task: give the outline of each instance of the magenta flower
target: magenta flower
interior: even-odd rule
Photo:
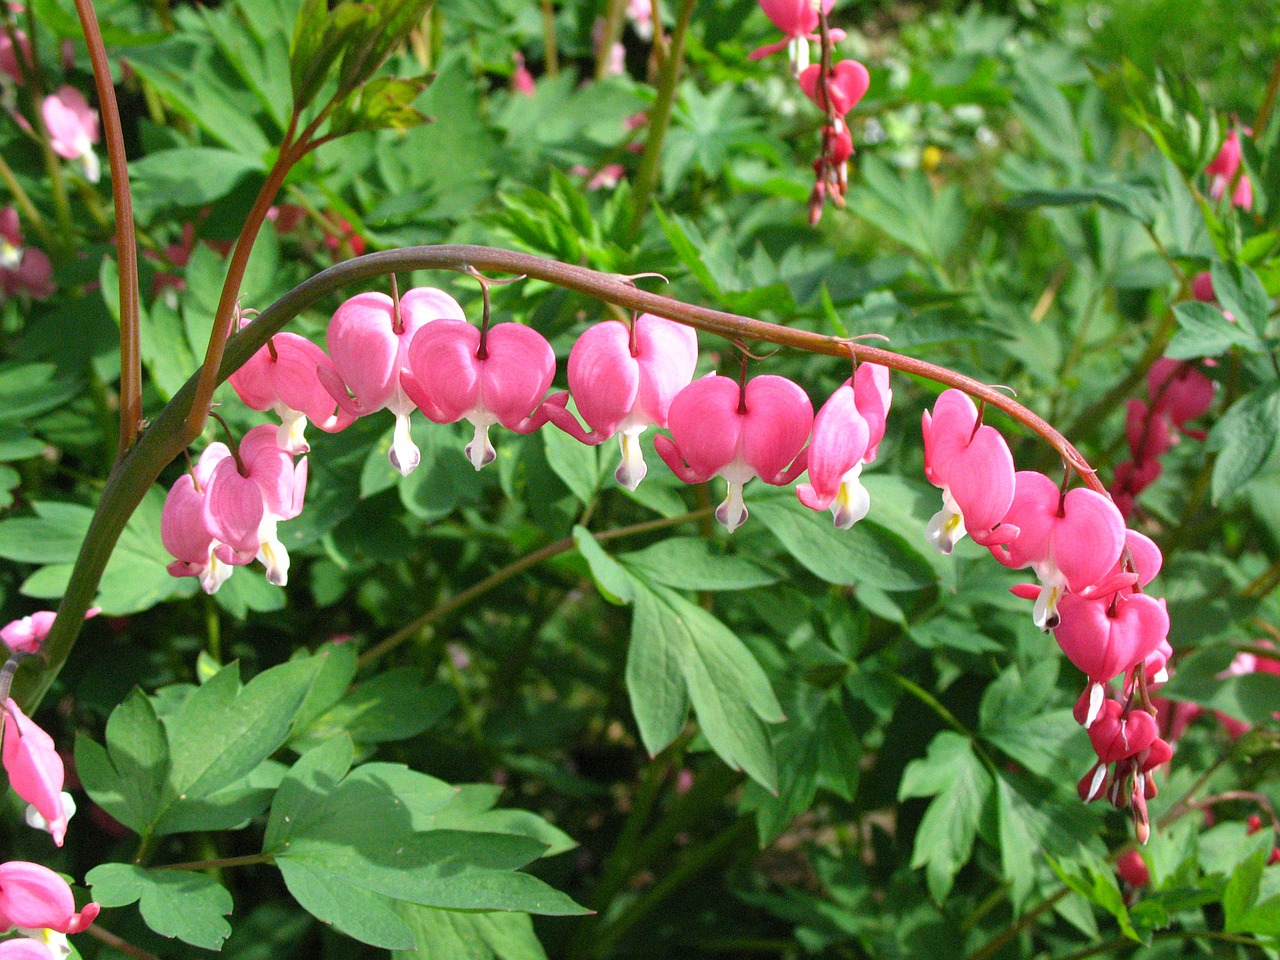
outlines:
[[[290,560],[287,550],[277,536],[277,522],[297,517],[303,508],[308,470],[308,460],[304,457],[295,465],[292,456],[278,446],[276,429],[267,424],[249,430],[240,444],[240,457],[248,468],[249,475],[257,485],[262,499],[263,509],[257,532],[258,548],[256,556],[264,565],[268,582],[278,586],[286,586]]]
[[[31,805],[39,820],[29,814],[28,821],[48,831],[57,846],[62,846],[68,820],[75,807],[68,812],[63,786],[65,775],[63,763],[50,736],[36,724],[24,715],[12,698],[5,700],[4,713],[0,718],[0,731],[3,735],[3,764],[13,790]]]
[[[98,113],[90,107],[82,94],[76,88],[64,85],[53,94],[46,97],[42,104],[42,117],[50,138],[50,146],[59,156],[69,160],[79,160],[83,167],[85,178],[92,183],[98,182],[100,175],[100,162],[93,148],[100,138]]]
[[[1237,129],[1231,129],[1217,154],[1205,169],[1205,173],[1210,177],[1210,195],[1214,200],[1221,199],[1234,180],[1235,184],[1231,200],[1233,205],[1249,211],[1253,204],[1252,185],[1247,173],[1239,172],[1242,161],[1242,149]]]
[[[263,411],[271,409],[281,418],[277,441],[280,448],[294,455],[305,453],[310,449],[303,433],[308,420],[325,432],[338,432],[354,421],[355,416],[345,409],[339,407],[321,382],[317,370],[323,366],[332,370],[334,364],[319,346],[296,334],[286,332],[277,334],[228,379],[242,401],[251,409]]]
[[[807,461],[810,482],[797,485],[797,496],[804,505],[818,511],[830,509],[833,515],[834,525],[839,529],[848,529],[869,512],[870,496],[859,480],[871,432],[858,407],[852,378],[838,388],[818,412],[814,420]]]
[[[52,279],[53,267],[47,255],[39,249],[24,247],[24,238],[20,228],[18,213],[12,206],[0,210],[0,287],[7,296],[22,294],[38,299],[45,299],[53,294],[55,287]]]
[[[802,389],[786,378],[767,374],[749,381],[743,391],[736,380],[711,374],[686,386],[672,401],[667,420],[672,437],[657,436],[654,447],[671,470],[686,483],[702,483],[717,475],[728,481],[727,497],[716,510],[716,519],[732,533],[749,515],[741,494],[745,484],[755,476],[772,485],[786,485],[805,469],[806,459],[802,452],[813,422],[812,405]]]
[[[864,65],[854,60],[843,60],[834,64],[828,73],[824,91],[820,80],[821,68],[819,64],[810,65],[799,74],[798,81],[807,96],[825,113],[828,109],[826,93],[830,95],[831,108],[838,117],[844,117],[865,96],[870,84],[869,73]]]
[[[1091,599],[1070,593],[1062,597],[1058,605],[1059,622],[1054,631],[1055,638],[1066,655],[1090,680],[1082,701],[1088,700],[1083,710],[1085,727],[1091,725],[1102,706],[1105,684],[1118,675],[1141,663],[1168,637],[1169,621],[1164,601],[1144,594],[1115,594],[1109,599]]]
[[[0,865],[0,930],[24,929],[29,930],[51,930],[61,934],[73,934],[83,931],[94,921],[100,909],[97,903],[90,902],[78,913],[69,885],[56,873],[43,865],[22,861],[10,861]]]
[[[1174,425],[1182,430],[1187,422],[1207,413],[1214,400],[1216,384],[1192,363],[1187,361],[1180,361],[1165,357],[1156,361],[1149,370],[1147,376],[1148,392],[1152,399],[1152,408],[1159,413],[1167,415]]]
[[[13,653],[30,654],[38,652],[53,625],[56,615],[53,611],[39,611],[13,621],[0,629],[0,637]],[[101,612],[100,608],[92,607],[85,614],[86,619],[95,616]]]
[[[762,9],[766,15],[785,35],[783,40],[760,47],[748,54],[750,59],[758,60],[784,49],[788,49],[795,74],[801,73],[809,64],[809,42],[818,40],[819,19],[818,4],[813,0],[759,0]],[[821,0],[822,13],[829,13],[834,6],[836,0]],[[845,34],[843,30],[832,29],[829,33],[833,41],[843,40]]]
[[[647,472],[639,437],[650,426],[666,427],[670,405],[677,393],[691,382],[697,361],[697,332],[691,327],[649,314],[640,314],[630,327],[614,319],[590,326],[573,345],[568,362],[568,382],[579,412],[591,429],[588,434],[567,410],[553,405],[547,407],[548,419],[581,442],[595,445],[619,434],[622,458],[615,474],[618,483],[634,491]]]
[[[488,437],[489,427],[496,423],[520,433],[532,432],[548,420],[546,408],[539,409],[555,373],[555,355],[546,339],[534,329],[515,323],[497,324],[484,333],[465,320],[439,320],[420,330],[409,347],[407,372],[400,378],[404,391],[432,422],[451,423],[465,419],[475,427],[474,439],[465,446],[466,455],[477,471],[493,461],[497,455]],[[547,401],[562,406],[568,396],[563,394]]]
[[[1158,731],[1155,719],[1150,713],[1139,709],[1132,710],[1126,715],[1121,704],[1113,700],[1106,700],[1096,720],[1088,729],[1089,738],[1096,754],[1103,763],[1113,763],[1135,755],[1146,749],[1157,739]]]
[[[161,518],[161,536],[165,547],[176,559],[167,568],[171,577],[196,576],[206,594],[214,594],[233,572],[233,566],[219,557],[218,550],[222,545],[205,526],[204,517],[205,490],[216,466],[231,455],[225,444],[216,441],[207,447],[197,462],[194,473],[184,473],[175,483],[167,495]]]
[[[854,391],[858,410],[867,424],[869,432],[866,451],[863,457],[863,463],[871,463],[877,458],[879,445],[885,434],[888,414],[892,401],[892,390],[890,386],[889,369],[883,365],[871,363],[862,363],[857,366],[853,379]]]
[[[1005,519],[1019,529],[1019,534],[1012,542],[992,548],[992,553],[999,562],[1012,569],[1033,568],[1043,588],[1036,600],[1033,618],[1040,629],[1049,630],[1055,626],[1058,606],[1064,592],[1086,593],[1106,579],[1119,560],[1125,541],[1124,521],[1115,505],[1104,495],[1082,488],[1074,489],[1063,495],[1057,484],[1041,473],[1021,471],[1016,474],[1014,497]]]
[[[975,542],[989,547],[1007,543],[1018,535],[1017,524],[1004,521],[1014,496],[1014,467],[1011,453],[1002,436],[992,427],[978,424],[978,412],[971,399],[960,390],[948,389],[939,396],[932,413],[925,411],[922,419],[926,477],[943,491],[943,509],[933,516],[926,528],[926,537],[940,553],[950,554],[955,544],[967,533]]]
[[[411,439],[409,416],[415,405],[401,387],[401,373],[408,368],[408,348],[418,330],[435,319],[466,321],[461,306],[444,291],[423,286],[409,291],[400,298],[398,312],[390,297],[377,292],[362,293],[345,301],[334,314],[328,329],[328,345],[333,367],[317,366],[318,377],[329,394],[348,415],[358,418],[387,408],[397,417],[389,458],[394,467],[406,476],[420,463],[420,452]]]

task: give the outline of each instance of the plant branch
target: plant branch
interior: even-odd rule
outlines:
[[[657,97],[648,114],[648,133],[635,183],[633,201],[633,217],[630,228],[633,238],[637,235],[647,213],[658,180],[662,151],[670,121],[684,58],[685,43],[696,0],[682,0],[675,25],[665,44],[657,86]],[[655,52],[660,42],[655,31]]]
[[[481,271],[524,275],[616,305],[678,321],[731,340],[761,341],[826,355],[877,363],[961,390],[1006,413],[1045,439],[1092,490],[1105,491],[1094,470],[1065,438],[1048,423],[1000,391],[940,366],[882,349],[685,303],[635,288],[626,278],[527,254],[469,245],[438,245],[381,251],[339,263],[306,280],[274,303],[234,337],[217,347],[220,364],[211,377],[204,368],[179,390],[108,476],[54,623],[44,645],[48,665],[36,676],[20,671],[17,700],[32,710],[65,663],[114,546],[134,510],[163,470],[200,433],[190,434],[191,423],[203,424],[212,390],[243,364],[291,319],[344,286],[392,273],[425,270]]]
[[[1264,135],[1280,90],[1280,55],[1277,56],[1266,91],[1253,125],[1256,136],[1260,137]]]
[[[162,865],[154,869],[185,871],[202,871],[270,863],[274,861],[274,856],[265,853],[233,857]]]
[[[544,62],[546,76],[550,78],[559,75],[559,64],[558,45],[556,33],[555,13],[552,0],[541,0],[540,6],[543,30]]]
[[[99,940],[119,952],[139,960],[161,960],[158,956],[146,950],[129,943],[117,935],[107,930],[96,923],[92,923],[83,932]]]
[[[116,221],[115,238],[119,276],[120,373],[120,430],[117,456],[121,458],[135,440],[142,422],[142,393],[140,347],[140,307],[137,253],[131,195],[120,114],[101,32],[91,0],[75,0],[93,68],[109,162]]]

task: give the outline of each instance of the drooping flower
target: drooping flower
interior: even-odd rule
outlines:
[[[263,411],[270,409],[281,418],[277,441],[278,447],[294,455],[305,453],[310,449],[303,432],[308,420],[325,432],[339,432],[355,420],[354,415],[337,405],[323,385],[317,372],[320,367],[333,368],[333,363],[320,347],[298,334],[283,332],[275,335],[228,379],[238,396],[251,409]]]
[[[1147,372],[1147,385],[1153,410],[1167,415],[1174,425],[1181,430],[1187,422],[1205,414],[1213,404],[1216,388],[1216,384],[1192,363],[1164,357],[1156,361]]]
[[[0,210],[0,289],[8,296],[23,294],[38,299],[44,299],[52,295],[55,289],[52,264],[47,255],[39,249],[25,246],[16,208],[7,207]]]
[[[747,519],[748,513],[742,494],[743,486],[755,476],[772,485],[786,485],[805,469],[806,460],[802,452],[813,422],[812,405],[803,390],[789,379],[773,375],[757,376],[742,389],[736,380],[712,374],[686,386],[673,400],[667,418],[672,437],[657,436],[654,446],[668,467],[686,483],[702,483],[717,475],[728,481],[728,494],[716,511],[716,518],[731,533]]]
[[[870,497],[860,480],[870,434],[868,425],[857,404],[854,385],[852,377],[837,389],[818,412],[814,420],[807,461],[810,482],[797,485],[797,496],[804,505],[818,511],[830,509],[837,529],[848,529],[869,512]]]
[[[334,314],[328,329],[328,345],[333,367],[319,366],[316,373],[329,394],[349,416],[360,417],[388,408],[396,417],[395,432],[389,454],[392,465],[406,476],[420,463],[420,452],[410,436],[410,415],[415,405],[401,387],[401,373],[408,368],[408,351],[415,334],[428,323],[442,319],[466,322],[461,306],[444,291],[427,287],[412,289],[400,297],[398,311],[390,296],[376,292],[362,293],[345,301]]]
[[[532,432],[549,419],[543,401],[555,373],[555,354],[546,339],[532,328],[516,323],[494,324],[485,334],[465,320],[438,320],[419,330],[408,350],[408,369],[401,379],[404,392],[435,423],[451,423],[465,419],[475,427],[474,439],[464,447],[468,458],[477,471],[493,461],[497,455],[488,437],[488,429],[495,423],[520,433]],[[568,395],[547,399],[547,404],[563,405]]]
[[[807,96],[824,112],[828,111],[828,93],[831,109],[837,117],[843,118],[865,95],[870,85],[870,77],[866,67],[856,60],[841,60],[831,66],[824,85],[821,81],[821,65],[812,64],[799,74],[798,81]]]
[[[222,545],[205,526],[204,517],[205,489],[216,466],[231,455],[228,446],[219,442],[209,444],[198,460],[193,473],[185,473],[176,481],[166,497],[161,519],[161,536],[165,547],[176,559],[166,568],[173,577],[196,576],[206,594],[214,594],[233,572],[233,565],[219,557],[218,548]]]
[[[1059,622],[1053,632],[1058,644],[1070,661],[1088,677],[1089,684],[1077,707],[1078,716],[1086,727],[1092,724],[1102,707],[1105,686],[1111,679],[1141,663],[1168,637],[1169,620],[1164,601],[1144,594],[1118,593],[1104,599],[1091,599],[1069,592],[1058,603]]]
[[[268,582],[278,586],[286,586],[290,560],[287,551],[277,534],[277,522],[295,518],[301,513],[305,495],[308,462],[306,456],[295,464],[291,455],[277,445],[277,430],[268,425],[262,425],[249,430],[240,444],[240,456],[247,466],[249,475],[257,485],[262,498],[263,510],[257,533],[259,546],[256,556],[264,565]]]
[[[95,184],[100,178],[100,162],[93,148],[100,138],[98,112],[89,106],[83,95],[76,88],[64,85],[53,94],[46,97],[42,104],[42,115],[45,127],[49,134],[51,148],[64,159],[81,161],[86,180]]]
[[[38,652],[53,625],[57,614],[52,611],[38,611],[11,622],[0,629],[0,638],[13,653],[30,654]],[[101,612],[100,608],[92,607],[85,614],[86,619],[95,616]]]
[[[783,40],[760,47],[748,54],[750,59],[758,60],[784,49],[788,50],[794,73],[799,74],[809,65],[809,42],[819,40],[819,8],[816,0],[759,0],[761,8],[767,16],[785,35]],[[833,28],[828,32],[834,42],[844,39],[845,31]],[[835,0],[821,0],[821,12],[827,15],[834,6]]]
[[[76,912],[74,898],[68,884],[57,873],[42,865],[24,861],[10,861],[0,865],[0,930],[24,929],[33,930],[52,930],[62,934],[73,934],[83,931],[94,921],[100,909],[97,903],[92,902]]]
[[[21,85],[24,81],[21,62],[28,64],[32,63],[32,52],[29,40],[24,31],[15,28],[12,33],[7,29],[0,29],[0,73],[16,84]]]
[[[1016,474],[1014,496],[1006,514],[1006,522],[1017,527],[1020,534],[1010,542],[992,548],[994,558],[1011,569],[1032,568],[1043,587],[1036,600],[1033,618],[1040,629],[1051,630],[1057,621],[1057,608],[1065,591],[1084,595],[1107,579],[1120,558],[1125,541],[1125,525],[1119,510],[1106,496],[1081,487],[1062,493],[1057,484],[1043,474],[1022,470]]]
[[[960,390],[948,389],[940,395],[931,413],[925,410],[922,420],[926,477],[943,491],[943,509],[933,516],[926,529],[926,536],[938,551],[947,555],[966,533],[977,543],[989,547],[1007,543],[1018,536],[1017,524],[1004,521],[1014,496],[1014,468],[1012,455],[1002,436],[989,425],[978,425],[978,411],[970,398]]]
[[[13,790],[34,808],[57,846],[62,846],[70,814],[65,806],[63,788],[65,773],[63,763],[51,737],[24,714],[10,697],[5,701],[0,719],[0,732],[3,736],[3,764]]]
[[[527,97],[532,97],[536,91],[536,83],[532,74],[527,68],[523,54],[519,51],[513,51],[512,56],[514,67],[511,78],[511,88],[514,93]]]
[[[588,434],[566,409],[551,406],[546,410],[550,421],[580,441],[594,445],[619,435],[622,458],[615,475],[619,483],[634,491],[647,472],[639,437],[650,426],[666,427],[670,405],[677,393],[691,382],[697,361],[697,332],[691,327],[649,314],[640,314],[630,327],[613,319],[589,327],[574,344],[567,364],[570,390],[579,412],[592,431]]]
[[[1222,198],[1234,181],[1234,187],[1231,200],[1232,204],[1245,210],[1251,210],[1253,201],[1252,186],[1248,173],[1240,172],[1242,160],[1242,150],[1238,130],[1232,129],[1228,134],[1219,151],[1205,169],[1205,173],[1210,177],[1210,197],[1216,200]]]

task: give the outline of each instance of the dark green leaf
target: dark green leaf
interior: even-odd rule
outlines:
[[[1180,326],[1166,351],[1166,355],[1175,359],[1191,359],[1219,356],[1237,345],[1255,352],[1261,345],[1255,337],[1239,325],[1234,324],[1225,317],[1222,310],[1211,304],[1198,301],[1187,301],[1175,305],[1174,312]]]
[[[233,909],[231,894],[219,883],[201,872],[157,869],[149,870],[128,864],[106,863],[91,869],[86,878],[92,888],[94,899],[104,907],[119,907],[138,901],[143,919],[152,930],[164,937],[177,938],[187,943],[210,950],[220,950],[232,928],[225,918]]]
[[[1212,499],[1215,505],[1220,503],[1255,476],[1267,460],[1276,442],[1280,420],[1280,388],[1273,384],[1255,389],[1233,404],[1211,429],[1209,436],[1209,447],[1218,453],[1212,476]]]

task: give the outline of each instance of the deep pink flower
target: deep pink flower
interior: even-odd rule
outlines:
[[[64,803],[63,785],[65,774],[63,763],[50,736],[24,714],[10,697],[5,702],[3,715],[0,719],[0,732],[3,736],[3,764],[13,790],[34,808],[57,846],[62,846],[69,814]]]
[[[686,386],[673,400],[667,420],[672,437],[657,436],[654,447],[665,462],[685,483],[701,483],[718,474],[728,482],[727,498],[717,508],[716,519],[732,533],[749,515],[742,496],[743,486],[754,476],[771,485],[786,485],[805,469],[806,459],[802,454],[813,420],[812,405],[802,389],[788,379],[770,374],[754,378],[743,391],[736,380],[711,374]]]
[[[830,95],[832,109],[837,116],[844,117],[865,96],[870,84],[869,73],[864,65],[854,60],[842,60],[833,65],[827,77],[826,88]],[[814,63],[799,74],[798,82],[808,97],[823,111],[827,110],[826,98],[820,82],[821,66]]]
[[[319,366],[316,373],[329,394],[349,416],[359,417],[388,408],[396,417],[395,432],[389,454],[392,464],[406,477],[420,463],[420,452],[411,439],[409,416],[415,405],[401,387],[401,373],[408,368],[408,348],[418,330],[436,319],[466,321],[461,306],[443,290],[427,287],[411,289],[400,298],[398,322],[392,298],[379,292],[362,293],[345,301],[334,314],[328,329],[328,345],[333,367]]]
[[[1133,709],[1126,715],[1121,704],[1113,700],[1106,700],[1096,720],[1088,729],[1088,734],[1095,752],[1101,761],[1110,764],[1128,758],[1146,749],[1157,739],[1158,733],[1155,718],[1149,713],[1140,709]]]
[[[0,637],[13,653],[31,654],[38,652],[54,623],[57,613],[50,611],[39,611],[13,621],[0,629]],[[94,616],[101,612],[100,608],[92,607],[85,614],[86,619]]]
[[[970,398],[960,390],[948,389],[939,396],[932,413],[925,411],[922,420],[926,477],[943,491],[943,508],[929,521],[925,536],[941,553],[948,554],[966,533],[982,546],[993,546],[1009,542],[1019,534],[1015,521],[1004,522],[1014,495],[1014,463],[1006,442],[995,429],[987,425],[978,426],[977,409]]]
[[[290,562],[287,550],[277,536],[278,521],[292,519],[300,514],[303,507],[309,461],[304,457],[295,465],[292,456],[278,446],[276,429],[266,424],[249,430],[240,444],[240,455],[247,467],[249,476],[258,485],[264,507],[257,531],[259,545],[256,557],[265,565],[267,581],[278,586],[286,585]]]
[[[879,445],[885,435],[888,412],[891,406],[893,394],[890,384],[890,370],[883,365],[871,363],[860,363],[856,368],[853,379],[854,391],[858,410],[868,426],[868,441],[863,463],[871,463],[877,458]]]
[[[511,87],[514,92],[522,96],[531,97],[536,93],[536,83],[532,74],[527,68],[523,54],[518,51],[513,51],[512,56],[514,67],[511,79]]]
[[[50,145],[57,154],[65,159],[78,160],[82,163],[86,180],[95,184],[100,178],[100,162],[93,148],[100,138],[98,113],[90,107],[82,94],[76,88],[64,85],[53,94],[46,97],[42,104],[42,117],[50,138]]]
[[[794,72],[800,74],[809,64],[809,41],[818,40],[819,18],[817,5],[811,0],[759,0],[762,9],[766,15],[785,35],[783,40],[760,47],[748,54],[750,59],[758,60],[784,49],[789,49]],[[821,11],[829,14],[836,0],[821,0]],[[843,40],[845,34],[843,30],[831,29],[829,33],[833,41]]]
[[[810,482],[797,485],[797,496],[804,505],[818,511],[831,509],[835,526],[839,529],[848,529],[869,512],[870,497],[860,480],[870,433],[868,425],[857,405],[854,385],[852,378],[838,388],[821,408],[814,419],[807,461]]]
[[[1233,181],[1236,181],[1231,200],[1232,204],[1248,211],[1252,206],[1252,186],[1247,173],[1239,173],[1242,160],[1242,150],[1238,130],[1232,129],[1228,134],[1219,151],[1205,169],[1205,173],[1210,177],[1210,197],[1216,200],[1222,198]]]
[[[587,329],[574,344],[567,364],[568,382],[579,413],[592,430],[588,434],[567,410],[550,405],[546,410],[550,421],[582,442],[595,445],[619,434],[622,458],[615,475],[619,483],[633,491],[647,473],[639,438],[650,425],[666,428],[669,408],[674,397],[691,382],[697,361],[697,337],[694,328],[649,314],[640,314],[631,328],[617,320],[603,321]]]
[[[1118,858],[1116,862],[1116,871],[1120,879],[1130,887],[1136,889],[1147,886],[1150,882],[1150,872],[1139,850],[1130,850]]]
[[[1052,629],[1056,622],[1056,609],[1065,590],[1078,595],[1095,587],[1109,576],[1120,557],[1125,541],[1125,525],[1119,510],[1106,496],[1084,488],[1071,489],[1064,495],[1051,479],[1037,472],[1021,471],[1016,474],[1015,492],[1005,520],[1019,529],[1018,537],[991,550],[999,562],[1012,569],[1033,568],[1043,588],[1037,598],[1033,618],[1041,629]]]
[[[477,471],[493,461],[497,455],[488,438],[489,427],[496,423],[523,434],[539,428],[549,418],[545,409],[539,409],[555,373],[555,355],[546,339],[532,328],[516,323],[496,324],[488,330],[481,350],[481,331],[465,320],[440,319],[423,327],[414,338],[408,352],[408,369],[401,379],[405,394],[435,423],[450,423],[465,419],[475,427],[474,439],[464,447],[468,458]],[[568,396],[562,394],[548,401],[562,406]]]
[[[18,54],[21,54],[22,61],[28,64],[32,63],[32,54],[30,42],[25,33],[19,29],[14,29],[11,36],[9,29],[0,29],[0,71],[15,83],[21,85],[24,81],[21,65]],[[18,43],[16,49],[14,43],[15,37]]]
[[[1133,459],[1139,463],[1151,463],[1173,446],[1175,439],[1170,420],[1163,412],[1150,410],[1144,401],[1138,398],[1129,398],[1126,407],[1126,437]]]
[[[1192,293],[1195,300],[1212,303],[1216,298],[1210,271],[1201,271],[1194,276],[1192,283]]]
[[[38,930],[48,929],[63,934],[74,934],[82,931],[92,923],[100,909],[97,903],[89,903],[78,913],[69,885],[56,873],[43,865],[22,861],[10,861],[0,865],[0,930],[19,928]]]
[[[242,401],[251,409],[263,411],[271,409],[281,418],[277,441],[280,448],[294,455],[305,453],[310,449],[303,433],[308,420],[325,432],[339,432],[356,419],[348,410],[339,407],[321,382],[317,370],[323,366],[332,369],[333,363],[320,347],[297,334],[283,332],[276,335],[228,379]]]
[[[52,279],[53,270],[52,263],[44,252],[35,248],[25,247],[17,210],[11,206],[0,210],[0,289],[8,296],[23,294],[38,299],[44,299],[52,295],[56,288]]]
[[[1067,656],[1090,680],[1081,709],[1085,725],[1090,726],[1102,707],[1105,684],[1118,675],[1141,663],[1168,637],[1169,621],[1164,601],[1144,594],[1115,594],[1109,599],[1090,599],[1069,592],[1058,603],[1059,622],[1054,631],[1056,641]]]
[[[1162,358],[1154,363],[1147,373],[1147,385],[1153,409],[1168,416],[1174,425],[1181,429],[1188,422],[1206,413],[1212,405],[1217,385],[1191,362]]]

